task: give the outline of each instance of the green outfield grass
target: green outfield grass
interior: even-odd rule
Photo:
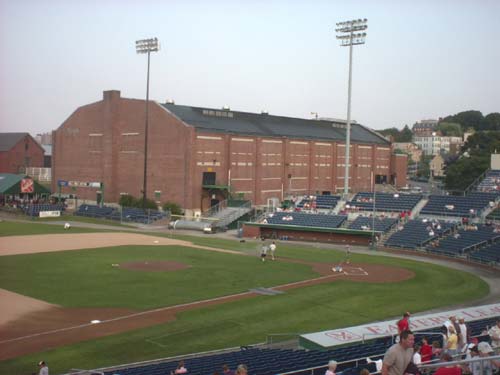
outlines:
[[[415,272],[415,278],[403,282],[370,284],[355,282],[339,281],[291,290],[277,296],[261,296],[184,312],[178,315],[176,320],[169,323],[63,347],[0,362],[0,374],[28,374],[36,370],[36,362],[43,359],[48,362],[52,374],[61,373],[71,368],[93,368],[261,342],[271,333],[303,333],[349,326],[399,317],[402,311],[416,312],[458,304],[481,298],[488,293],[488,285],[475,275],[431,264],[387,257],[351,254],[354,263],[375,263],[407,268]],[[174,246],[128,246],[63,252],[0,257],[0,287],[66,306],[124,307],[142,309],[164,306],[240,292],[254,287],[269,286],[316,276],[306,265],[278,262],[262,262],[257,258],[259,243],[222,240],[212,236],[187,238],[181,237],[200,244],[240,251],[254,256],[248,257]],[[344,252],[305,244],[297,245],[278,243],[277,256],[332,264],[344,259]],[[110,265],[114,263],[148,260],[170,260],[191,265],[189,269],[172,272],[147,273],[120,269]]]

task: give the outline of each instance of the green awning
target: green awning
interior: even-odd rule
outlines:
[[[12,195],[25,194],[26,192],[21,192],[21,183],[23,179],[29,179],[33,180],[33,191],[29,194],[50,194],[50,190],[49,190],[42,185],[35,181],[30,177],[26,175],[22,174],[21,175],[4,173],[0,173],[0,194],[7,195]]]

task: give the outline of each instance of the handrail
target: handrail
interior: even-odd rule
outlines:
[[[484,179],[485,175],[491,170],[488,168],[473,181],[469,186],[464,189],[464,196],[468,194],[471,190],[477,187],[480,183],[480,179]]]

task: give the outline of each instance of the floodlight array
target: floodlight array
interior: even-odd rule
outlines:
[[[365,44],[366,32],[362,32],[368,28],[367,23],[367,18],[347,21],[336,23],[337,28],[334,30],[339,34],[335,37],[341,42],[341,46],[347,46]]]
[[[159,51],[159,45],[158,38],[152,38],[148,39],[145,39],[136,41],[136,49],[137,53],[142,53],[155,52]]]

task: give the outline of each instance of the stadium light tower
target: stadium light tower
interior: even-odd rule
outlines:
[[[337,28],[335,30],[337,33],[336,37],[340,42],[342,47],[349,47],[349,69],[348,92],[347,120],[346,129],[346,140],[345,163],[344,188],[344,198],[347,199],[349,188],[349,172],[350,150],[351,116],[351,104],[352,82],[352,66],[353,46],[363,44],[365,43],[366,32],[364,32],[367,28],[367,18],[363,19],[359,19],[336,23]]]
[[[145,210],[146,206],[147,188],[147,164],[148,142],[148,133],[149,111],[149,83],[150,61],[150,56],[151,52],[155,52],[159,51],[159,43],[157,38],[152,38],[148,39],[136,40],[136,53],[141,54],[147,53],[148,58],[147,67],[147,78],[146,101],[145,117],[144,156],[144,165],[143,188],[143,209]]]

